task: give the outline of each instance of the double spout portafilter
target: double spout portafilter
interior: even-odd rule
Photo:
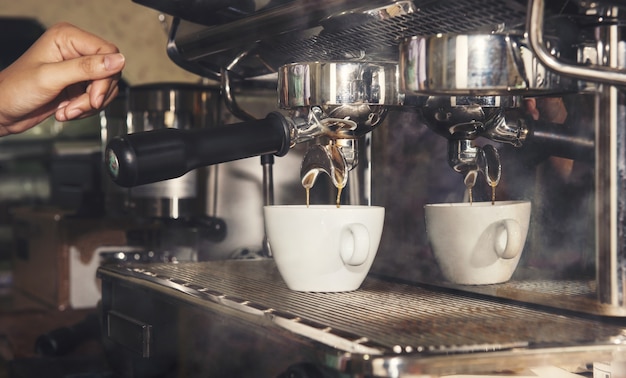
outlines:
[[[501,173],[501,165],[498,151],[493,144],[476,145],[476,139],[482,138],[501,145],[511,145],[515,147],[524,147],[528,150],[541,151],[548,155],[580,160],[591,160],[594,155],[594,144],[593,140],[580,134],[580,130],[568,124],[559,124],[531,119],[523,105],[524,99],[519,96],[432,96],[423,98],[420,105],[422,118],[429,128],[448,140],[448,162],[453,170],[463,175],[465,184],[469,188],[474,186],[479,173],[483,174],[488,186],[498,186]]]
[[[486,34],[440,34],[406,39],[400,46],[400,80],[402,93],[418,96],[417,101],[425,124],[432,130],[448,139],[448,162],[454,171],[461,173],[467,188],[473,187],[479,173],[483,173],[488,185],[494,187],[498,185],[502,168],[497,148],[493,144],[477,145],[475,140],[482,138],[501,144],[508,144],[516,147],[531,146],[542,148],[551,155],[577,159],[582,157],[588,159],[594,156],[594,141],[578,134],[579,130],[568,126],[533,120],[525,111],[523,97],[554,96],[577,92],[578,82],[552,73],[537,60],[524,33],[495,32]],[[545,38],[551,52],[558,57],[575,58],[576,52],[569,46],[563,46],[557,38]]]
[[[295,144],[316,140],[303,160],[302,168],[303,183],[313,186],[318,173],[327,173],[336,187],[345,186],[346,172],[356,166],[358,160],[357,147],[358,139],[378,126],[384,118],[387,106],[401,104],[401,97],[398,92],[398,82],[397,63],[385,63],[316,62],[290,64],[280,68],[279,73],[278,91],[281,108],[290,110],[289,116],[274,111],[262,119],[204,129],[185,130],[177,129],[162,129],[125,135],[115,138],[108,143],[105,152],[105,165],[112,180],[120,186],[131,187],[178,177],[196,168],[254,156],[270,154],[283,157]]]

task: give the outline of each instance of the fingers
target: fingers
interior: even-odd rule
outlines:
[[[25,55],[31,55],[31,58],[44,64],[40,65],[41,73],[41,82],[48,93],[54,93],[69,92],[67,88],[76,91],[80,82],[88,83],[92,87],[89,91],[92,108],[99,108],[117,83],[125,63],[125,58],[114,45],[95,35],[67,23],[60,23],[51,27],[35,44]],[[83,93],[84,89],[76,93],[70,94],[69,99],[74,98]],[[43,55],[48,58],[42,60]]]
[[[532,98],[528,98],[526,99],[525,100],[525,105],[527,113],[535,120],[538,120],[540,116],[539,112],[537,108],[536,99]]]
[[[7,133],[20,132],[35,125],[53,113],[60,122],[88,116],[107,105],[118,93],[117,85],[125,64],[125,59],[116,46],[94,35],[66,23],[61,23],[50,28],[19,58],[8,67],[0,71],[0,131],[0,136]]]
[[[78,83],[111,78],[121,72],[125,64],[125,57],[119,53],[111,54],[86,56],[44,65],[42,74],[48,81],[49,86],[60,91],[69,86]],[[101,91],[105,88],[97,88]]]
[[[58,121],[65,121],[78,118],[87,114],[91,114],[111,100],[113,93],[117,94],[117,85],[121,71],[126,63],[123,54],[115,53],[114,54],[87,56],[46,65],[42,74],[49,80],[48,84],[52,90],[59,93],[65,91],[69,101],[58,108],[55,114]],[[90,83],[85,89],[85,83]]]
[[[68,23],[63,22],[52,26],[48,30],[44,35],[45,38],[53,42],[54,45],[57,46],[62,56],[62,60],[67,60],[83,56],[111,54],[119,52],[115,45],[93,34],[76,27]]]
[[[85,92],[78,96],[74,97],[69,100],[61,102],[57,108],[55,114],[56,119],[61,122],[82,118],[92,115],[107,105],[118,95],[119,91],[117,84],[117,80],[114,80],[112,84],[106,86],[107,90],[102,96],[98,95],[99,101],[97,105],[94,105],[92,101],[93,93],[93,85]]]
[[[561,124],[566,122],[567,116],[567,110],[563,102],[562,98],[543,98],[537,102],[537,109],[541,114],[543,118],[551,122]]]
[[[101,108],[105,102],[106,99],[110,97],[112,91],[116,89],[121,76],[122,75],[118,74],[110,78],[100,80],[96,80],[90,83],[89,87],[86,89],[89,94],[90,102],[93,108]]]

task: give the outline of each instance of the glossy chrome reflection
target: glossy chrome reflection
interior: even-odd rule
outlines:
[[[480,95],[488,96],[505,95],[537,95],[573,92],[577,89],[577,82],[549,71],[535,56],[524,36],[520,34],[439,34],[434,36],[423,37],[417,36],[405,40],[400,47],[400,84],[402,92],[417,94]],[[559,56],[562,48],[557,39],[546,41],[554,55]]]
[[[279,68],[279,98],[281,107],[287,109],[304,106],[319,105],[329,106],[346,104],[365,103],[375,105],[399,105],[397,74],[397,63],[329,62],[306,62],[286,65]]]
[[[357,134],[361,135],[369,131],[380,123],[385,110],[384,106],[401,105],[403,97],[398,90],[398,67],[396,63],[333,62],[306,62],[286,65],[279,68],[279,103],[281,108],[286,109],[307,108],[313,106],[319,106],[329,117],[349,119],[356,122],[358,126]]]
[[[294,132],[293,143],[316,139],[316,144],[312,146],[307,154],[301,170],[301,177],[306,187],[311,188],[320,172],[328,174],[337,188],[342,188],[347,178],[347,172],[356,166],[358,161],[357,146],[357,139],[365,135],[383,122],[389,106],[397,106],[402,104],[403,97],[398,90],[398,67],[396,63],[360,62],[306,62],[289,64],[281,67],[278,72],[279,81],[278,86],[280,108],[293,110]]]

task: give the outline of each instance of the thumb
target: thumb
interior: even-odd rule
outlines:
[[[125,64],[125,57],[118,52],[113,54],[85,56],[48,65],[49,72],[47,77],[54,82],[54,86],[61,88],[80,82],[102,79],[112,76],[120,72],[123,68]]]

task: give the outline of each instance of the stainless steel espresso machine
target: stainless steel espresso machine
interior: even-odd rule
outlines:
[[[621,376],[626,354],[624,195],[624,45],[623,26],[626,3],[617,0],[596,2],[559,0],[385,1],[298,0],[234,2],[212,1],[182,3],[154,0],[136,2],[175,16],[167,48],[171,59],[185,69],[220,82],[227,99],[234,88],[242,92],[266,85],[275,86],[279,106],[262,119],[245,118],[245,122],[198,130],[166,129],[133,133],[110,140],[105,151],[105,164],[114,183],[127,188],[182,176],[193,169],[252,156],[283,156],[304,145],[300,176],[303,204],[305,189],[322,189],[326,203],[374,204],[386,207],[385,230],[372,273],[358,291],[347,293],[297,293],[285,288],[267,250],[268,258],[257,261],[224,260],[162,265],[126,264],[99,268],[103,287],[102,318],[105,344],[119,373],[128,376],[434,377],[455,374],[493,374],[554,376],[556,371],[598,376],[603,372]],[[494,285],[452,285],[441,277],[425,234],[423,207],[426,203],[522,199],[532,201],[531,228],[519,267],[510,282]],[[271,192],[271,170],[266,169],[264,191]]]

